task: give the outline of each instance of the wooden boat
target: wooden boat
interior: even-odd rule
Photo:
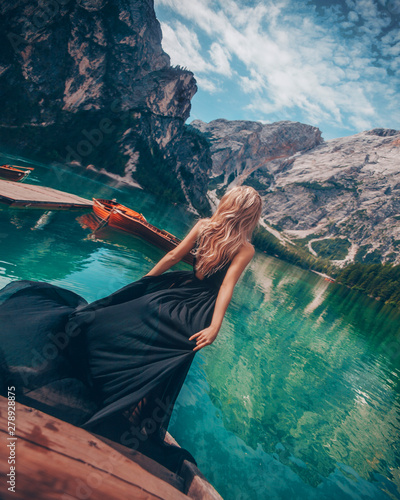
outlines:
[[[97,199],[93,198],[93,210],[97,216],[104,220],[108,220],[111,211],[118,209],[130,216],[136,219],[142,220],[142,221],[146,222],[145,217],[141,214],[121,204],[120,204],[113,200]]]
[[[11,181],[20,182],[24,180],[30,173],[33,168],[31,167],[24,167],[9,165],[0,165],[0,179],[3,179]]]
[[[109,226],[119,230],[128,232],[136,236],[140,237],[166,251],[170,251],[182,241],[172,234],[165,230],[158,228],[147,221],[143,215],[113,200],[106,200],[93,198],[93,211],[103,222]],[[190,264],[193,264],[193,253],[188,253],[182,260]]]

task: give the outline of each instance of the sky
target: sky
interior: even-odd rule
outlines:
[[[179,65],[192,71],[197,81],[198,91],[192,100],[192,110],[188,123],[197,118],[207,122],[219,118],[261,121],[267,123],[285,120],[297,121],[319,127],[325,140],[351,135],[374,128],[400,128],[400,0],[197,0],[155,0],[155,10],[163,32],[163,48],[170,56],[172,65]]]

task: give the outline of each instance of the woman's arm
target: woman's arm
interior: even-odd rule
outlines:
[[[234,288],[240,276],[245,268],[251,260],[255,252],[254,247],[250,244],[242,248],[234,258],[228,270],[219,290],[212,319],[210,326],[195,334],[190,337],[189,340],[196,339],[196,346],[192,351],[196,351],[207,345],[211,344],[217,336],[223,320],[226,311],[232,297]]]
[[[202,221],[200,219],[195,225],[188,234],[181,242],[179,245],[165,255],[145,276],[157,276],[161,274],[170,268],[181,260],[194,246],[199,233],[199,229]]]

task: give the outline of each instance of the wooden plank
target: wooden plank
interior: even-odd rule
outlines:
[[[138,451],[127,447],[100,435],[91,433],[96,437],[110,446],[128,458],[136,462],[146,470],[155,476],[167,482],[182,492],[185,487],[184,480],[179,476]]]
[[[196,465],[186,460],[184,460],[180,470],[180,474],[184,481],[185,486],[183,490],[188,497],[194,500],[223,500],[222,498],[212,485],[208,482],[205,476],[201,472]],[[167,432],[165,438],[167,443],[179,446],[176,440]]]
[[[180,471],[185,482],[185,486],[184,493],[190,498],[194,500],[224,500],[195,465],[189,461],[185,460]]]
[[[95,500],[118,500],[127,498],[153,500],[164,498],[163,493],[156,495],[137,485],[132,481],[126,482],[101,469],[95,469],[88,464],[78,462],[70,457],[48,451],[38,446],[33,445],[25,440],[19,440],[18,446],[15,493],[2,488],[2,494],[1,498],[5,500],[12,499],[62,500],[74,500],[82,498],[89,498]],[[2,481],[6,472],[6,467],[2,466]]]
[[[118,500],[123,498],[181,500],[189,498],[174,487],[150,473],[142,467],[85,430],[18,403],[16,403],[16,479],[17,487],[15,493],[7,491],[2,484],[2,498],[11,498],[15,499],[36,498],[43,500],[63,499],[68,500],[79,498]],[[0,396],[0,437],[3,444],[7,441],[7,400]],[[8,448],[2,444],[0,451],[0,470],[3,480],[9,471],[8,456]]]
[[[76,208],[91,208],[94,202],[73,194],[51,188],[44,186],[25,183],[20,183],[4,180],[0,180],[0,201],[12,206],[19,206],[28,207],[61,209]]]

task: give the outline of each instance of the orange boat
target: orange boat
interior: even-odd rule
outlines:
[[[172,234],[149,223],[142,214],[135,211],[113,200],[97,199],[93,197],[93,211],[103,222],[109,226],[129,233],[140,237],[164,250],[169,251],[176,247],[182,241]],[[193,254],[189,253],[183,259],[186,263],[193,264]]]
[[[23,181],[30,173],[33,168],[31,167],[24,167],[9,165],[0,165],[0,179],[18,182]]]
[[[112,211],[119,210],[124,213],[132,217],[142,221],[146,222],[145,217],[141,214],[123,205],[118,203],[114,200],[97,199],[93,198],[93,209],[96,215],[103,220],[107,220],[109,223],[109,217]]]

